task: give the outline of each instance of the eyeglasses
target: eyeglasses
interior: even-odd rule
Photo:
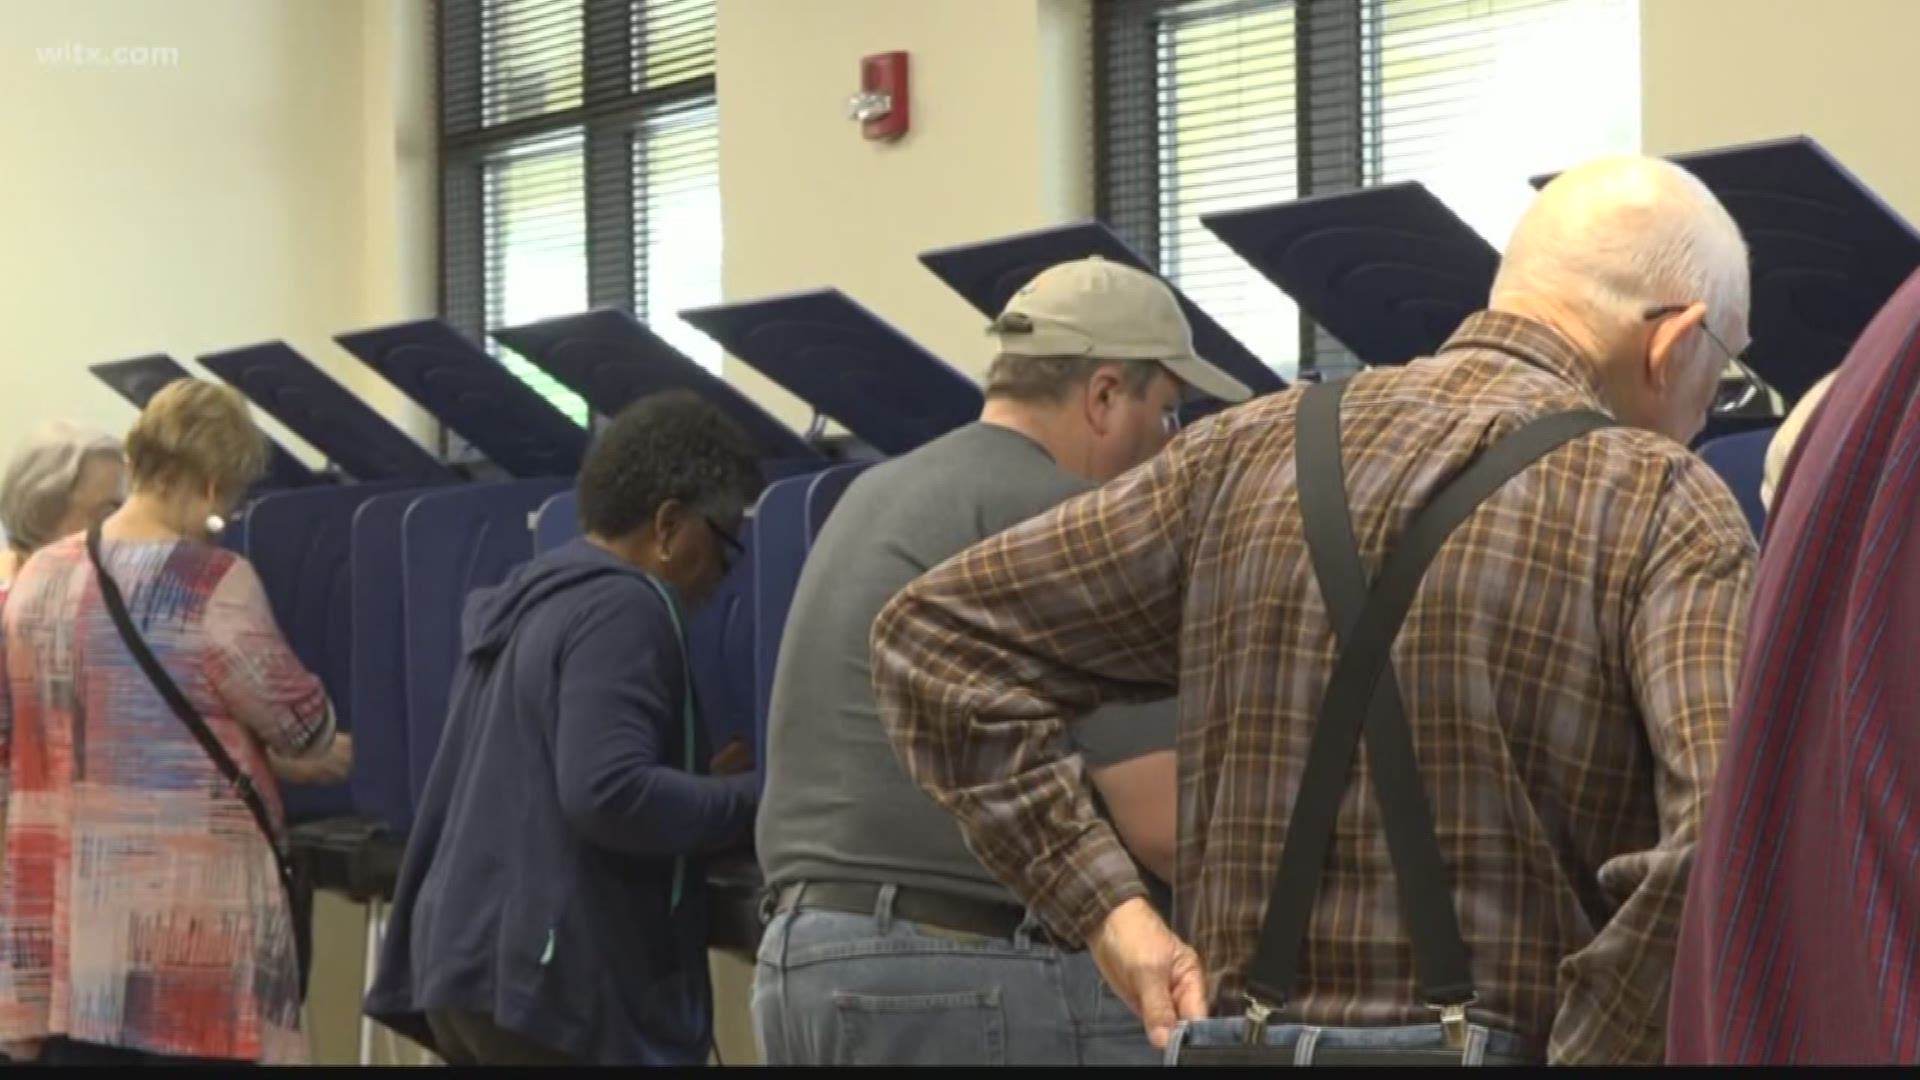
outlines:
[[[703,515],[703,520],[722,546],[721,562],[722,566],[722,576],[730,574],[738,559],[745,556],[745,548],[736,538],[712,519]]]
[[[1716,395],[1710,410],[1714,416],[1724,416],[1741,412],[1762,395],[1764,384],[1759,377],[1702,319],[1698,328],[1725,356],[1728,362],[1735,370],[1737,378],[1730,380],[1723,376],[1716,390]],[[1644,314],[1645,320],[1649,322],[1685,312],[1692,305],[1666,305],[1648,309]]]

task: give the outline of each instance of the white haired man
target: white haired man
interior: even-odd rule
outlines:
[[[1692,847],[1732,701],[1755,549],[1732,493],[1687,446],[1714,408],[1721,372],[1747,340],[1749,263],[1736,225],[1699,181],[1668,162],[1624,157],[1573,168],[1543,188],[1514,233],[1489,299],[1432,358],[1266,398],[1192,426],[1147,466],[971,549],[907,586],[874,623],[874,680],[883,718],[912,778],[959,819],[971,849],[1066,942],[1081,942],[1174,1062],[1660,1062],[1664,1049],[1665,1002]],[[1174,934],[1143,899],[1144,887],[1059,746],[1060,725],[1099,705],[1163,693],[1178,685],[1182,791]]]
[[[42,425],[17,444],[0,479],[0,525],[8,545],[0,557],[0,598],[29,555],[49,542],[82,531],[109,515],[124,498],[125,476],[124,456],[120,444],[109,436],[58,419]]]

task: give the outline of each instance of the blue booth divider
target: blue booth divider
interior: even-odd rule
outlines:
[[[875,462],[860,462],[838,466],[810,476],[791,478],[774,483],[766,490],[756,514],[756,531],[751,549],[756,618],[753,642],[754,693],[753,712],[755,746],[766,747],[772,689],[781,640],[804,563],[829,514],[850,485]]]
[[[350,604],[355,632],[350,644],[350,709],[357,727],[355,753],[349,783],[355,804],[363,813],[386,824],[400,836],[411,828],[413,812],[408,704],[409,681],[406,649],[408,620],[402,542],[404,518],[427,488],[375,495],[360,505],[352,522]]]
[[[355,630],[351,586],[352,525],[360,506],[395,485],[346,485],[270,494],[250,507],[243,543],[246,556],[260,577],[278,625],[305,666],[322,680],[334,704],[341,729],[357,734],[362,730],[352,706],[352,648]],[[287,786],[283,789],[289,821],[297,823],[353,814],[355,808],[347,783],[323,786]]]
[[[753,667],[755,676],[754,729],[756,747],[767,747],[767,727],[776,662],[785,624],[806,554],[806,502],[812,478],[804,476],[776,481],[765,490],[757,508],[754,541],[750,548],[757,615],[754,634]]]
[[[1712,439],[1699,446],[1698,453],[1728,485],[1736,497],[1756,537],[1762,537],[1767,514],[1760,495],[1766,453],[1779,427],[1773,426]]]
[[[533,525],[535,554],[541,554],[563,545],[580,535],[581,530],[578,518],[577,498],[575,492],[567,491],[553,496],[536,511]]]
[[[406,689],[410,790],[416,804],[429,774],[444,724],[451,684],[460,651],[460,622],[467,596],[475,589],[498,583],[516,566],[530,559],[533,551],[530,522],[535,512],[551,497],[569,487],[570,479],[545,478],[460,486],[419,495],[403,515],[401,543],[402,581],[406,620]]]

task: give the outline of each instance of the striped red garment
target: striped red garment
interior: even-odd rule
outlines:
[[[1763,550],[1734,721],[1708,811],[1685,910],[1670,1007],[1670,1063],[1883,1063],[1920,1061],[1920,741],[1914,712],[1920,696],[1920,433],[1920,272],[1902,286],[1858,340],[1794,452]]]

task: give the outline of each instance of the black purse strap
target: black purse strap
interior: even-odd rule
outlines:
[[[1374,793],[1379,806],[1424,1003],[1439,1010],[1448,1027],[1464,1034],[1465,1008],[1475,999],[1470,960],[1458,923],[1451,883],[1439,844],[1390,652],[1427,568],[1450,534],[1491,494],[1549,452],[1589,432],[1613,425],[1611,418],[1594,411],[1565,412],[1534,420],[1499,440],[1445,486],[1416,517],[1386,560],[1378,580],[1369,589],[1352,525],[1339,438],[1342,382],[1313,385],[1304,390],[1296,425],[1296,479],[1310,558],[1341,648],[1330,679],[1286,833],[1278,872],[1247,977],[1249,1040],[1257,1039],[1272,1011],[1284,1007],[1296,990],[1309,922],[1364,718]]]
[[[294,869],[267,806],[250,776],[240,767],[171,677],[135,628],[118,586],[106,569],[100,555],[101,529],[97,524],[88,531],[85,544],[97,578],[103,602],[126,647],[158,693],[195,738],[235,794],[243,801],[273,853],[276,869],[287,896],[290,919],[299,920],[302,907],[297,901],[299,888]],[[296,926],[294,930],[303,988],[311,963],[309,938]]]

